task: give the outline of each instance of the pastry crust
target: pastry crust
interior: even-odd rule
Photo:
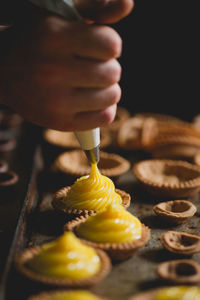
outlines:
[[[150,229],[142,223],[142,234],[141,238],[131,242],[121,243],[98,243],[87,240],[80,237],[78,235],[76,232],[76,227],[81,223],[85,221],[85,217],[83,217],[71,221],[65,224],[64,227],[64,231],[72,231],[79,237],[81,241],[88,245],[104,251],[110,256],[112,260],[117,261],[121,261],[127,259],[136,253],[139,249],[140,248],[146,244],[150,237]]]
[[[94,210],[81,209],[73,208],[66,208],[64,203],[63,200],[64,199],[71,188],[72,187],[68,186],[66,187],[65,187],[56,192],[52,200],[52,205],[54,209],[61,211],[70,215],[74,217],[83,216],[87,217],[88,216],[93,214],[97,212]],[[122,197],[122,205],[126,208],[130,207],[131,195],[122,190],[118,189],[114,190]]]
[[[147,191],[155,196],[182,198],[189,197],[199,192],[200,188],[200,169],[199,167],[185,161],[178,160],[156,159],[148,159],[150,160],[145,160],[135,163],[132,170],[137,179],[143,186]]]
[[[96,250],[98,255],[99,255],[101,262],[101,269],[94,275],[86,279],[80,280],[73,280],[66,278],[59,278],[51,276],[46,276],[35,272],[30,269],[26,264],[26,263],[41,251],[42,246],[36,246],[25,250],[20,254],[17,255],[14,260],[16,268],[18,271],[31,280],[42,283],[47,285],[61,287],[79,287],[77,288],[84,287],[88,287],[92,286],[96,284],[104,278],[110,271],[111,267],[111,263],[109,258],[105,252],[101,250],[97,249]]]

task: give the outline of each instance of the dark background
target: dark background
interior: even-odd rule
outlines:
[[[200,22],[199,16],[198,1],[182,1],[176,0],[172,1],[154,0],[135,0],[135,7],[131,14],[113,26],[119,33],[123,40],[123,52],[120,60],[122,67],[122,77],[120,82],[122,89],[122,97],[120,105],[127,107],[132,112],[153,112],[171,114],[190,121],[194,116],[200,112],[199,69],[199,52],[200,54],[199,39]]]

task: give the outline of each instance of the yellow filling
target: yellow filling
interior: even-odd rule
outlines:
[[[78,291],[69,291],[58,293],[52,296],[49,296],[48,300],[100,300],[100,298],[94,295],[88,291],[80,290],[76,290]]]
[[[41,251],[36,255],[28,262],[28,266],[34,271],[41,274],[49,276],[61,278],[76,279],[84,279],[89,277],[95,274],[99,271],[101,264],[100,259],[95,250],[91,247],[87,246],[80,242],[78,238],[71,232],[66,232],[56,240],[52,242],[47,243],[43,245]]]
[[[199,300],[200,298],[200,288],[195,286],[191,287],[187,286],[178,286],[176,287],[171,287],[165,288],[157,294],[157,296],[153,299],[156,300]]]
[[[98,211],[103,209],[112,203],[122,203],[121,196],[115,192],[115,188],[114,184],[111,179],[105,176],[101,175],[98,169],[97,164],[91,164],[91,170],[90,175],[83,176],[77,179],[75,183],[72,186],[65,199],[63,200],[67,208],[76,208],[81,209],[94,210]]]
[[[118,204],[113,204],[108,207],[102,211],[95,214],[91,216],[83,223],[78,226],[76,231],[79,236],[88,240],[96,242],[100,242],[105,243],[105,242],[116,243],[121,243],[133,241],[141,238],[142,232],[142,227],[141,223],[137,218],[127,211],[122,205]]]

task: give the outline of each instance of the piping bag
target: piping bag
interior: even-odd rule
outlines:
[[[100,128],[94,128],[94,129],[83,131],[79,131],[75,132],[75,135],[80,144],[81,148],[85,153],[90,163],[98,163],[100,156],[99,150],[100,144]],[[76,9],[73,3],[73,0],[31,0],[32,3],[37,5],[52,12],[62,16],[63,17],[64,17],[70,21],[78,21],[83,20],[82,18]]]

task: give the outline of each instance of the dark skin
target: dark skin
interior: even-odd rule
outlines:
[[[107,125],[113,121],[115,116],[117,103],[120,101],[121,91],[119,84],[121,73],[121,67],[117,59],[121,55],[122,47],[122,40],[116,31],[105,24],[114,23],[125,17],[133,8],[133,0],[100,1],[90,0],[75,0],[75,6],[86,22],[70,22],[59,16],[50,14],[31,4],[27,9],[26,13],[20,17],[11,29],[1,26],[1,33],[10,35],[12,40],[4,53],[4,58],[0,65],[0,102],[15,110],[27,120],[41,126],[66,131],[84,130]]]

